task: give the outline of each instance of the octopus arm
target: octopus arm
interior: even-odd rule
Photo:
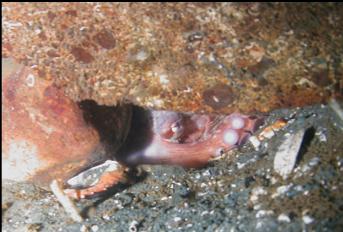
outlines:
[[[142,164],[159,164],[178,165],[186,167],[200,167],[206,165],[210,159],[217,157],[234,148],[244,143],[251,134],[255,131],[261,120],[238,114],[234,114],[221,118],[221,122],[211,131],[210,135],[208,135],[208,130],[204,130],[207,134],[204,139],[200,139],[196,141],[180,143],[166,139],[158,133],[154,133],[151,139],[147,145],[130,153],[123,155],[123,162],[131,166]],[[184,125],[185,129],[188,126]],[[166,125],[160,125],[164,127]]]

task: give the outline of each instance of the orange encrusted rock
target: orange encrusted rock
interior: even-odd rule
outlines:
[[[267,112],[277,108],[300,106],[324,102],[332,96],[340,96],[342,92],[343,26],[342,5],[334,3],[317,4],[257,3],[24,3],[3,3],[2,42],[3,56],[13,57],[22,63],[33,68],[40,77],[51,80],[75,101],[91,99],[100,104],[113,105],[123,102],[129,102],[148,108],[187,112],[244,113]]]

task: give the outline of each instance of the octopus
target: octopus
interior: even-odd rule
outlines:
[[[228,115],[216,114],[204,114],[158,110],[139,107],[129,104],[113,107],[98,106],[94,101],[85,101],[78,104],[72,101],[50,82],[36,78],[31,69],[24,67],[16,67],[13,72],[3,78],[3,93],[4,98],[2,116],[3,136],[2,145],[3,177],[19,181],[31,181],[45,187],[54,179],[58,179],[65,184],[65,192],[70,196],[78,199],[92,196],[102,192],[115,185],[123,179],[128,168],[134,168],[141,164],[178,165],[187,168],[196,168],[205,166],[209,161],[225,154],[230,150],[242,145],[246,142],[250,135],[256,131],[263,121],[262,117],[244,115],[236,112]]]
[[[245,143],[247,139],[258,127],[264,121],[260,118],[252,117],[236,113],[228,115],[204,115],[189,113],[180,113],[169,111],[164,111],[146,110],[139,108],[134,108],[133,120],[127,142],[114,156],[119,162],[127,166],[133,167],[143,164],[178,165],[187,168],[196,168],[204,166],[212,159],[222,156],[228,151]],[[100,177],[96,185],[82,190],[68,189],[66,191],[69,195],[75,198],[83,198],[105,190],[120,181],[120,176],[116,170],[107,173]]]

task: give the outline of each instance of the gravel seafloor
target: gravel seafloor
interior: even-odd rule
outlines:
[[[2,182],[2,231],[171,231],[343,231],[343,124],[329,106],[318,105],[299,109],[283,109],[271,113],[266,122],[272,122],[281,117],[294,118],[287,126],[270,139],[265,141],[257,152],[249,142],[245,146],[218,160],[210,162],[207,167],[199,169],[185,169],[180,167],[162,166],[144,166],[139,168],[139,178],[133,178],[132,185],[120,186],[101,198],[80,201],[76,204],[85,219],[82,223],[74,223],[52,194],[27,183]],[[307,128],[296,166],[291,175],[284,181],[273,169],[273,161],[277,148],[284,139],[284,133],[293,133],[301,128]]]

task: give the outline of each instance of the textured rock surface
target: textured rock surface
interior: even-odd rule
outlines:
[[[145,4],[103,3],[4,3],[3,8],[2,41],[3,55],[14,57],[22,63],[35,69],[39,76],[53,80],[58,86],[63,87],[66,94],[75,100],[92,99],[101,104],[112,105],[128,101],[146,107],[182,111],[213,112],[230,113],[234,111],[249,113],[257,111],[266,112],[276,108],[311,104],[325,101],[328,97],[342,92],[343,25],[341,4],[245,4],[235,3],[201,4],[149,3]]]

